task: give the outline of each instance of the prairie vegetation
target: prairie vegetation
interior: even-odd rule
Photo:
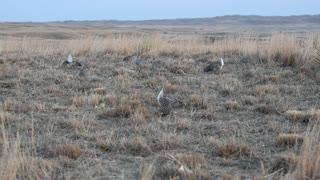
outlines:
[[[71,29],[52,26],[45,27],[17,25],[6,30],[2,25],[0,40],[0,113],[1,131],[0,146],[1,152],[0,179],[248,179],[319,179],[319,152],[320,65],[317,60],[320,47],[320,36],[316,33],[271,33],[262,37],[258,32],[237,34],[208,38],[208,35],[173,34],[136,28],[131,32],[129,27],[120,27],[112,30],[89,27],[87,31],[75,26]],[[157,114],[158,106],[156,98],[162,87],[166,93],[176,97],[184,102],[184,106],[176,109],[167,116]],[[79,77],[80,66],[62,65],[70,53],[74,56],[74,60],[87,62],[90,73],[86,78]],[[225,61],[225,66],[217,73],[207,73],[202,71],[211,62],[218,61],[221,56]]]

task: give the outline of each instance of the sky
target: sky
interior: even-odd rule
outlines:
[[[160,0],[115,0],[111,1],[103,0],[1,0],[0,13],[0,22],[24,22],[26,21],[39,22],[73,20],[136,20],[159,19],[193,18],[206,17],[211,17],[227,15],[257,15],[270,16],[275,15],[279,16],[296,15],[311,15],[320,14],[320,0]]]

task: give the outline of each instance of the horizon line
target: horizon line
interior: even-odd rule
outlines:
[[[125,19],[103,19],[97,20],[99,19],[93,20],[76,20],[68,19],[64,20],[36,21],[0,21],[0,23],[52,23],[75,22],[94,22],[101,21],[99,22],[105,21],[109,21],[126,22],[130,22],[149,21],[156,21],[173,20],[177,20],[196,19],[204,19],[215,18],[233,16],[244,16],[244,17],[248,16],[267,17],[288,17],[307,16],[320,16],[320,14],[307,14],[293,15],[295,14],[289,15],[254,15],[256,14],[249,15],[232,14],[228,15],[215,16],[207,17],[190,17],[182,18],[184,17],[178,18],[165,18],[145,19],[135,19],[131,20]]]

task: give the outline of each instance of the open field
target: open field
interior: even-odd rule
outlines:
[[[91,24],[87,25],[62,23],[36,24],[2,23],[0,27],[0,94],[1,144],[0,179],[200,179],[320,179],[320,145],[320,103],[319,99],[320,85],[320,63],[316,61],[320,56],[320,34],[315,31],[309,32],[276,32],[270,29],[266,32],[260,31],[258,26],[255,31],[228,30],[224,27],[132,26]],[[156,98],[162,87],[165,94],[173,95],[183,101],[184,106],[176,109],[167,116],[159,116]],[[69,54],[73,54],[75,60],[88,63],[89,73],[80,78],[79,73],[82,67],[74,65],[62,65]],[[223,68],[214,72],[202,71],[209,63],[218,61],[221,57],[226,61]]]

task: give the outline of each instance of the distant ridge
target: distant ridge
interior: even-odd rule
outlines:
[[[303,33],[320,33],[320,15],[279,16],[233,15],[224,16],[203,18],[167,19],[130,21],[112,20],[82,21],[76,21],[70,20],[66,21],[44,22],[8,22],[0,23],[0,37],[33,37],[49,39],[77,39],[88,33],[102,37],[120,34],[128,34],[126,35],[151,33],[170,34],[200,35],[220,37],[229,34],[237,35],[242,34],[246,35],[258,32],[262,36],[267,36],[274,32]],[[33,32],[35,27],[37,27],[37,32]]]
[[[251,25],[280,25],[287,24],[285,25],[292,24],[292,25],[299,24],[320,24],[320,15],[310,15],[288,16],[268,16],[246,15],[226,15],[228,16],[223,16],[204,18],[193,18],[171,19],[147,20],[138,20],[136,21],[132,20],[128,21],[112,20],[88,21],[73,21],[71,20],[67,21],[63,21],[63,23],[71,24],[84,23],[103,23],[117,25],[142,25],[165,26],[228,26]],[[60,22],[53,22],[56,23],[62,23]]]

